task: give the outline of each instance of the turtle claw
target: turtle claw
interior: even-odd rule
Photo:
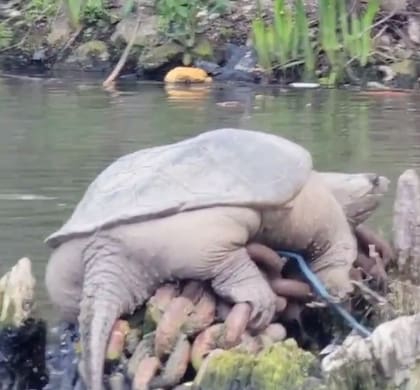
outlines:
[[[224,330],[224,325],[220,323],[219,324],[215,324],[207,328],[199,334],[198,334],[193,343],[191,351],[191,362],[193,367],[197,372],[204,360],[209,354],[212,350],[219,349],[224,349],[222,342],[223,342],[222,337]]]
[[[306,283],[301,281],[291,279],[287,279],[279,277],[275,277],[270,279],[269,278],[269,283],[274,292],[279,295],[286,298],[291,298],[301,300],[307,300],[313,297],[310,285]]]
[[[169,304],[171,303],[172,299],[176,298],[179,294],[180,288],[179,284],[172,283],[168,283],[161,286],[156,290],[154,295],[148,300],[147,305],[147,310],[151,318],[155,323],[159,323],[160,320]]]
[[[370,256],[367,256],[364,252],[359,252],[354,266],[360,267],[364,274],[371,278],[380,286],[386,285],[388,277],[384,267],[384,265],[378,254],[371,250]]]
[[[133,381],[133,385],[132,386],[133,390],[150,390],[150,383],[157,373],[161,367],[161,362],[157,357],[153,356],[147,356],[139,362],[135,374]]]
[[[251,312],[251,308],[249,304],[245,303],[240,303],[233,306],[224,323],[225,327],[224,334],[224,348],[230,348],[240,343],[241,336],[245,331],[247,327]]]
[[[383,263],[384,267],[387,267],[389,263],[395,259],[396,257],[394,250],[388,242],[373,230],[365,225],[361,224],[355,228],[355,234],[360,248],[365,254],[369,254],[369,246],[374,245],[375,249],[378,253]]]
[[[193,336],[197,334],[212,324],[214,321],[216,313],[216,300],[213,294],[208,290],[210,289],[205,288],[202,295],[190,314],[189,317],[183,327],[184,332],[189,336]]]
[[[171,353],[175,347],[177,340],[181,333],[182,327],[194,310],[195,304],[201,297],[203,293],[203,288],[199,282],[195,281],[190,281],[185,285],[181,295],[171,300],[158,324],[156,331],[155,351],[156,355],[160,358]]]
[[[123,352],[125,344],[126,337],[130,330],[128,322],[123,320],[117,320],[111,332],[110,341],[109,339],[106,356],[107,360],[116,360],[120,358]]]

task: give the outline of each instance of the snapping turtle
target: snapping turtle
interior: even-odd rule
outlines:
[[[246,251],[246,245],[253,242],[261,243],[275,249],[295,250],[303,253],[314,271],[332,294],[342,297],[352,290],[348,272],[357,256],[357,244],[351,227],[341,206],[321,174],[313,169],[311,155],[306,149],[281,137],[257,131],[225,128],[209,131],[177,143],[141,150],[118,159],[104,170],[90,185],[71,217],[63,227],[45,240],[53,249],[46,271],[46,284],[52,301],[67,320],[79,320],[85,381],[90,390],[101,390],[106,344],[114,323],[121,315],[130,313],[145,302],[162,283],[179,279],[209,280],[216,294],[233,303],[248,302],[251,306],[249,329],[262,329],[270,323],[275,311],[275,294]]]

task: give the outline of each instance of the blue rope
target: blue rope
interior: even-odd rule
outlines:
[[[367,328],[362,325],[349,313],[345,309],[335,302],[324,286],[319,280],[316,275],[312,272],[305,261],[302,256],[296,253],[287,251],[278,251],[279,254],[296,260],[301,270],[313,286],[317,293],[341,315],[349,324],[352,328],[356,330],[362,335],[367,337],[371,335],[371,332]]]

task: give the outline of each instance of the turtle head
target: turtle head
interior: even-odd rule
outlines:
[[[343,208],[349,222],[354,226],[366,221],[379,205],[384,195],[387,193],[390,181],[386,177],[373,173],[352,173],[323,172],[319,174]]]

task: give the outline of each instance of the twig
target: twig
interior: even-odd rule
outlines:
[[[132,47],[135,41],[140,24],[141,18],[140,6],[137,10],[137,15],[136,24],[133,32],[129,42],[128,42],[126,47],[118,62],[113,70],[106,80],[102,83],[104,87],[109,87],[115,80],[118,76],[124,66],[126,62]]]

